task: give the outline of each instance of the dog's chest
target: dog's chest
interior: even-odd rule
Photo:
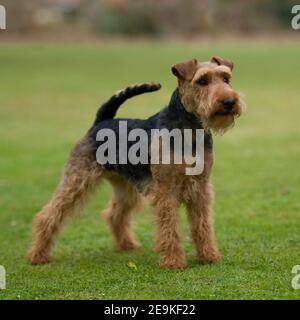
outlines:
[[[177,193],[185,193],[191,191],[192,193],[192,189],[197,188],[201,185],[209,180],[210,175],[213,164],[213,153],[210,151],[206,151],[204,154],[204,163],[202,172],[196,175],[187,175],[187,168],[191,167],[190,165],[182,164],[163,164],[151,165],[150,168],[152,179],[152,183],[157,183],[163,185],[168,189],[174,191]]]

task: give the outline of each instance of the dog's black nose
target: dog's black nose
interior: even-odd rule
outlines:
[[[228,111],[231,111],[233,108],[235,104],[235,100],[232,98],[228,98],[224,100],[223,103],[224,108]]]

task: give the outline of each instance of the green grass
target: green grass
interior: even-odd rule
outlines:
[[[7,268],[7,290],[0,290],[0,299],[270,299],[300,299],[300,292],[291,288],[291,268],[300,262],[299,212],[300,208],[300,177],[299,172],[300,146],[300,93],[299,88],[300,46],[233,44],[210,46],[179,44],[142,43],[138,44],[76,45],[1,45],[0,52],[0,263]],[[33,216],[49,199],[57,184],[70,147],[85,133],[91,123],[98,105],[115,91],[129,84],[152,80],[161,82],[163,87],[160,92],[135,98],[122,107],[118,115],[133,117],[148,117],[166,104],[175,85],[175,79],[170,72],[170,64],[193,57],[206,60],[215,54],[231,58],[235,63],[233,84],[245,93],[248,109],[232,131],[221,137],[215,137],[216,162],[212,173],[216,196],[215,211],[215,226],[218,243],[224,258],[218,265],[198,266],[189,239],[185,214],[182,210],[184,244],[190,267],[184,271],[161,270],[157,266],[158,256],[153,250],[153,231],[151,212],[147,209],[136,217],[136,233],[143,246],[139,251],[131,253],[119,253],[113,248],[110,236],[99,214],[110,198],[111,190],[107,184],[102,185],[81,216],[69,222],[59,238],[54,254],[54,261],[50,265],[33,267],[23,258],[30,242],[30,229]],[[131,260],[138,266],[136,270],[126,265]]]

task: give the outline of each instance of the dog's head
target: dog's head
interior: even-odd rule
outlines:
[[[232,88],[230,82],[233,66],[233,62],[218,57],[214,57],[208,62],[204,62],[200,63],[195,59],[182,62],[172,66],[172,72],[178,79],[178,85],[182,103],[187,111],[193,113],[201,122],[205,129],[211,129],[217,132],[224,132],[233,126],[236,118],[242,114],[244,104],[239,93]]]

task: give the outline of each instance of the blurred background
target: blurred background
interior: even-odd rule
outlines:
[[[6,290],[0,290],[0,299],[216,299],[290,299],[300,299],[300,292],[291,288],[291,268],[299,262],[300,243],[299,232],[300,192],[299,162],[300,156],[300,76],[300,30],[292,30],[292,6],[299,1],[281,0],[70,0],[0,0],[0,4],[6,6],[7,30],[0,31],[0,265],[5,266],[8,277]],[[119,109],[117,117],[148,118],[167,104],[177,82],[170,70],[171,65],[194,57],[205,62],[215,55],[234,61],[232,85],[244,94],[247,107],[245,114],[237,121],[235,128],[224,135],[214,137],[215,162],[212,177],[216,196],[215,207],[215,223],[217,239],[224,259],[221,263],[206,267],[198,265],[188,237],[188,224],[183,209],[181,214],[185,248],[190,267],[183,272],[166,272],[157,268],[157,255],[153,249],[153,220],[149,208],[136,217],[136,233],[143,246],[138,252],[121,254],[115,250],[105,224],[99,216],[111,198],[111,187],[104,182],[85,209],[85,214],[67,224],[55,249],[53,262],[48,266],[33,268],[24,258],[31,239],[31,225],[34,215],[48,202],[60,179],[61,173],[71,148],[86,132],[93,122],[97,108],[117,90],[129,85],[154,80],[163,84],[160,91],[131,99]],[[134,261],[137,270],[128,269],[127,261]]]
[[[290,26],[291,14],[291,7],[298,2],[294,0],[246,0],[242,1],[232,0],[142,0],[21,0],[1,0],[1,4],[7,8],[9,34],[39,36],[53,35],[60,37],[67,35],[71,37],[88,36],[98,37],[102,36],[153,37],[159,38],[164,37],[221,36],[225,34],[234,35],[245,35],[252,36],[265,33],[275,36],[279,33],[294,33]]]

